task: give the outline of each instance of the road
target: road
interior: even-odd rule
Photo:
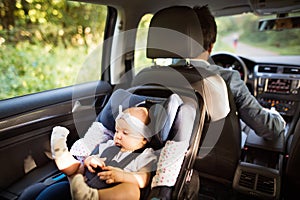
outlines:
[[[260,48],[252,46],[249,45],[241,42],[237,42],[237,44],[235,50],[234,54],[235,53],[242,56],[244,55],[251,56],[271,56],[278,55],[278,54],[271,51],[270,51]],[[222,40],[223,42],[228,44],[232,44],[233,47],[234,45],[234,38],[237,36],[234,34],[228,36],[223,38]]]

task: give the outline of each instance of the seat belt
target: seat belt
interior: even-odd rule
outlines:
[[[124,158],[119,162],[118,162],[112,159],[120,152],[121,148],[117,146],[110,146],[103,151],[100,157],[104,158],[105,156],[106,158],[105,162],[106,166],[110,166],[117,167],[123,169],[133,160],[138,156],[144,151],[145,147],[134,151],[132,152]],[[97,168],[95,173],[90,172],[89,170],[85,169],[85,175],[87,179],[86,183],[91,187],[99,189],[111,187],[120,183],[112,184],[107,184],[104,180],[100,180],[99,176],[96,175],[101,171],[100,167],[98,170]],[[92,151],[91,155],[97,154],[99,151],[99,145],[97,145],[95,149]]]

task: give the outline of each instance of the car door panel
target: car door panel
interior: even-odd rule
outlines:
[[[48,91],[11,99],[0,101],[0,108],[1,112],[0,119],[0,162],[2,163],[0,169],[1,173],[0,184],[0,197],[12,199],[18,195],[29,185],[42,180],[58,171],[51,158],[50,141],[50,135],[53,127],[57,125],[67,127],[70,131],[68,138],[68,147],[81,136],[88,128],[107,101],[112,91],[111,86],[105,82],[100,81],[94,82]]]

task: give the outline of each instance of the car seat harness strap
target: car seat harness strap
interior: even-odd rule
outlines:
[[[102,158],[106,157],[105,163],[107,167],[108,166],[117,167],[123,169],[133,160],[143,152],[145,148],[143,148],[136,150],[132,152],[123,159],[122,160],[118,162],[112,159],[120,152],[121,148],[117,146],[112,146],[107,148],[102,152],[101,156]],[[87,184],[91,187],[96,188],[98,189],[111,187],[118,184],[119,183],[113,184],[107,184],[104,180],[100,180],[99,176],[96,175],[102,170],[101,168],[97,168],[95,173],[93,173],[85,169],[85,176],[87,179]],[[95,149],[93,151],[91,155],[94,155],[98,153],[99,149],[99,145],[97,145]]]

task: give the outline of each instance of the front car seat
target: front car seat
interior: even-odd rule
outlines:
[[[287,149],[286,164],[284,172],[284,180],[283,184],[284,190],[284,199],[293,199],[298,195],[300,186],[300,174],[299,172],[300,164],[300,120],[299,118],[298,121],[293,132],[287,139],[287,143],[286,147]]]
[[[198,171],[200,175],[200,182],[204,184],[207,179],[209,183],[222,185],[231,189],[235,171],[240,159],[241,147],[241,134],[239,121],[233,98],[224,81],[221,77],[199,66],[193,66],[188,63],[189,59],[197,57],[203,50],[202,45],[202,33],[200,23],[195,12],[192,8],[184,6],[176,6],[163,9],[155,14],[151,20],[147,46],[147,57],[152,59],[161,58],[183,59],[185,64],[181,65],[161,66],[154,66],[145,69],[140,72],[135,79],[134,84],[152,84],[167,85],[167,87],[184,87],[184,85],[200,92],[203,97],[207,113],[205,127],[202,135],[200,147],[198,150],[198,155],[195,161],[194,169]],[[173,77],[168,71],[170,71],[177,76]],[[200,186],[205,189],[205,184]],[[204,88],[198,88],[199,84]]]

